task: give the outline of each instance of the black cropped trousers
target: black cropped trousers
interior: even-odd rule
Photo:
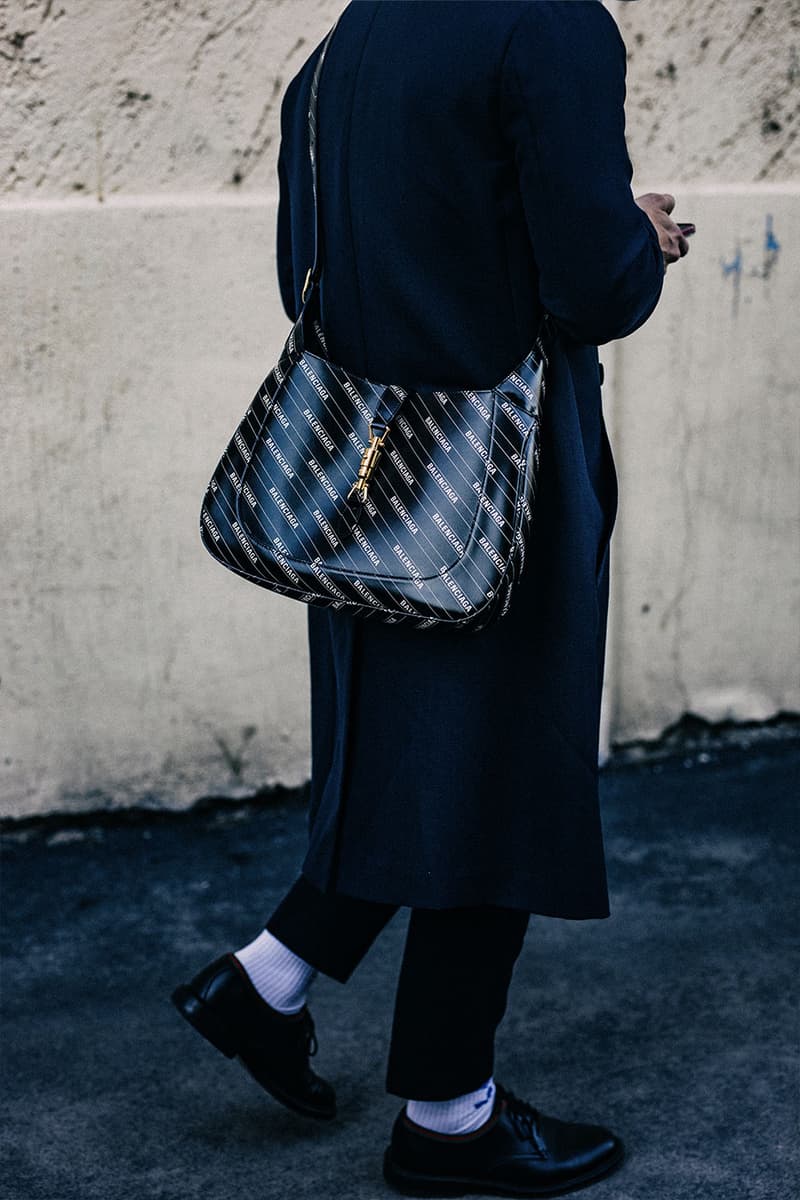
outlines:
[[[495,1032],[505,1012],[509,985],[529,921],[529,912],[497,907],[411,910],[396,996],[386,1080],[386,1091],[406,1099],[447,1100],[479,1088],[493,1073]],[[269,919],[265,927],[291,950],[317,970],[344,984],[399,907],[321,891],[301,874]]]

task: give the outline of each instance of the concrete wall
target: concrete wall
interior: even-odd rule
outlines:
[[[227,575],[204,554],[196,534],[200,496],[218,455],[287,331],[274,283],[275,163],[279,100],[287,82],[339,10],[330,0],[245,0],[179,7],[166,0],[131,6],[122,0],[23,0],[0,7],[0,138],[4,403],[0,415],[7,456],[2,529],[4,622],[0,690],[0,813],[19,814],[140,802],[181,806],[208,792],[243,793],[268,782],[300,783],[308,774],[306,610]],[[684,712],[752,718],[798,708],[798,347],[794,331],[798,306],[798,4],[644,0],[612,6],[629,44],[629,136],[639,190],[672,190],[679,196],[679,215],[700,227],[688,262],[669,268],[663,305],[645,329],[602,353],[608,372],[606,401],[623,492],[617,534],[606,725],[614,740],[653,735]]]
[[[800,4],[795,0],[643,0],[635,4],[608,0],[628,47],[627,128],[637,191],[669,191],[677,196],[676,217],[699,225],[688,261],[669,268],[663,301],[651,322],[612,350],[613,377],[607,401],[622,488],[615,547],[611,661],[607,684],[610,736],[619,741],[656,735],[685,711],[713,719],[757,719],[800,708],[800,471],[800,347],[794,331],[800,296],[800,144]]]
[[[790,329],[800,301],[795,247],[800,246],[800,207],[793,187],[777,185],[706,190],[688,185],[680,189],[682,212],[699,225],[689,261],[668,268],[666,293],[655,318],[632,338],[614,345],[609,407],[621,486],[620,514],[615,538],[612,653],[608,682],[613,739],[653,736],[685,711],[713,719],[764,719],[779,711],[797,710],[800,651],[800,517],[798,344]]]

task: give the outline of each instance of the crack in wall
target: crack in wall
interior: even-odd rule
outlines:
[[[202,56],[207,46],[212,42],[217,40],[250,14],[258,4],[259,0],[250,0],[243,9],[236,13],[221,25],[209,31],[194,51],[189,61],[190,70],[197,70]]]
[[[720,65],[726,64],[731,54],[747,37],[753,25],[764,13],[764,5],[756,5],[750,14],[743,28],[735,30],[730,41],[726,49],[718,60]]]
[[[241,162],[233,177],[233,182],[238,183],[243,182],[260,160],[273,141],[273,133],[268,133],[262,137],[265,124],[272,113],[276,103],[281,94],[283,86],[283,78],[279,76],[274,80],[271,93],[265,103],[244,151],[240,152]]]

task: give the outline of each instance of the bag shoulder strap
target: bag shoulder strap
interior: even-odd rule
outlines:
[[[297,351],[301,352],[303,340],[302,314],[321,278],[323,267],[323,250],[318,175],[317,133],[318,129],[318,95],[323,65],[331,41],[342,14],[337,18],[323,42],[315,67],[310,87],[308,113],[309,156],[311,165],[314,218],[314,253],[312,266],[308,268],[301,293],[301,313],[297,325]],[[547,362],[547,349],[553,339],[555,332],[549,313],[544,311],[532,354],[538,350]],[[408,393],[402,388],[387,388],[382,399],[381,408],[386,419],[391,420],[399,405]]]
[[[320,205],[318,190],[317,121],[319,84],[326,54],[340,18],[336,19],[322,46],[315,68],[311,83],[308,112],[309,154],[311,167],[314,216],[314,254],[313,263],[306,274],[301,297],[301,304],[305,304],[313,289],[319,282],[322,273],[323,257]]]

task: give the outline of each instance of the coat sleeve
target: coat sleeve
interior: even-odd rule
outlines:
[[[528,3],[509,40],[503,65],[502,96],[505,127],[513,146],[528,229],[539,274],[539,298],[561,328],[578,341],[596,345],[625,336],[642,324],[655,308],[663,285],[664,267],[657,235],[647,215],[635,204],[631,188],[632,169],[624,136],[626,51],[614,20],[597,0],[540,2]]]

